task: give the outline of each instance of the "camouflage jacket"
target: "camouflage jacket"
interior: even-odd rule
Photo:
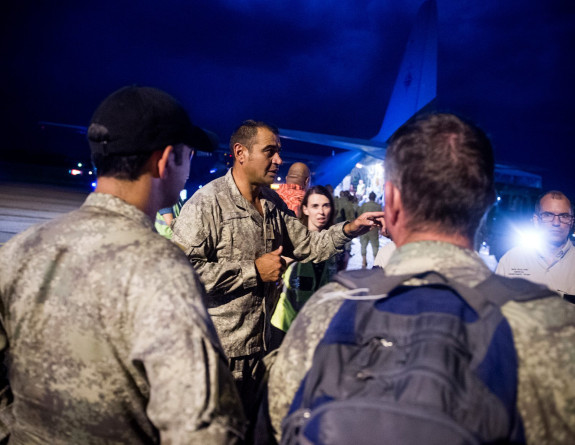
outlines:
[[[144,213],[112,195],[92,193],[80,209],[57,219],[32,228],[12,238],[0,251],[0,312],[1,317],[0,342],[14,399],[12,406],[11,443],[93,444],[156,443],[232,443],[243,434],[244,422],[240,403],[219,342],[202,300],[205,291],[181,250],[153,231],[153,224]],[[1,419],[10,418],[4,410]]]
[[[321,232],[311,232],[299,221],[275,192],[269,188],[262,188],[260,197],[264,213],[263,217],[241,194],[235,183],[230,169],[226,175],[213,181],[194,194],[183,207],[180,215],[173,225],[174,236],[171,240],[182,248],[200,276],[207,290],[207,306],[225,351],[230,358],[244,356],[263,351],[269,340],[269,330],[271,314],[282,289],[275,283],[263,283],[258,279],[254,261],[261,256],[283,246],[282,255],[296,259],[317,262],[325,261],[339,251],[350,239],[343,232],[343,222]]]
[[[575,443],[575,386],[572,382],[575,371],[575,306],[555,297],[520,304],[511,302],[502,307],[512,329],[519,358],[519,380],[518,403],[524,422],[526,436],[529,443]],[[270,372],[268,387],[269,414],[278,439],[281,432],[281,423],[302,380],[310,367],[315,349],[344,299],[333,294],[346,289],[337,283],[330,283],[322,288],[307,302],[287,333]],[[491,272],[475,252],[442,242],[421,241],[404,245],[393,254],[385,270],[388,275],[417,273],[432,270],[472,287],[486,279]]]

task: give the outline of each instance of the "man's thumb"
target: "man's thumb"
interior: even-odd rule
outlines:
[[[283,247],[281,244],[277,249],[269,253],[280,255],[281,255],[283,248]]]

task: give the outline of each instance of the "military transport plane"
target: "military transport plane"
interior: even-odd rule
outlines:
[[[281,138],[348,150],[348,151],[326,158],[314,171],[313,183],[318,184],[330,184],[337,185],[365,155],[380,159],[384,159],[388,139],[400,126],[423,109],[428,107],[436,96],[437,74],[437,9],[435,0],[429,0],[421,5],[416,17],[415,23],[410,35],[393,91],[378,134],[369,140],[358,139],[285,129],[279,129]]]
[[[365,155],[384,160],[386,142],[396,129],[432,102],[436,95],[437,73],[437,13],[436,0],[427,0],[421,5],[416,17],[415,23],[410,35],[393,91],[380,129],[377,135],[369,140],[358,139],[285,129],[280,129],[280,137],[293,140],[348,150],[345,152],[326,157],[316,154],[296,155],[293,160],[303,160],[302,157],[319,164],[314,170],[313,183],[318,184],[330,184],[337,185]],[[81,126],[44,121],[38,123],[42,128],[49,127],[59,127],[85,134],[87,130],[86,126]],[[289,154],[285,151],[282,155],[289,164]],[[218,150],[225,154],[228,148],[223,146]]]

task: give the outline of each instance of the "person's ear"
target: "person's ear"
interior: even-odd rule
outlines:
[[[169,169],[170,161],[170,157],[173,156],[173,146],[169,145],[163,150],[159,150],[153,153],[157,153],[157,159],[154,164],[156,165],[157,172],[157,176],[153,176],[155,177],[164,179],[168,173]]]
[[[307,216],[309,216],[309,212],[307,208],[307,206],[303,205],[301,207],[302,212]]]
[[[401,194],[398,188],[389,181],[387,181],[384,186],[385,200],[385,219],[388,229],[396,225],[399,218],[401,212],[403,211],[401,203]]]
[[[239,143],[235,143],[233,147],[233,151],[235,160],[239,163],[242,164],[245,162],[248,150],[245,146]]]

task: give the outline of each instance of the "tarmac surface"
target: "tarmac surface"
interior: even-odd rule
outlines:
[[[81,206],[89,192],[61,186],[28,183],[0,182],[0,246],[16,234],[25,230],[34,224],[50,220],[60,215],[71,211]]]

